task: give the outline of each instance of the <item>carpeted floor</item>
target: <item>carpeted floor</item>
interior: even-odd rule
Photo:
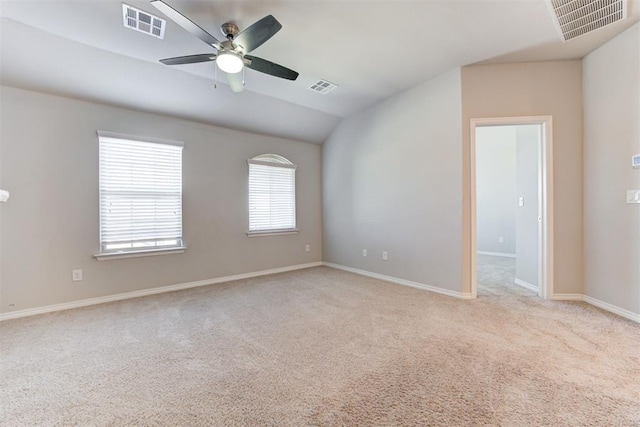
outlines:
[[[516,266],[516,259],[507,257],[494,256],[478,254],[477,259],[477,270],[478,292],[478,297],[502,297],[525,296],[536,296],[537,294],[514,283]]]
[[[21,319],[0,323],[0,424],[9,426],[56,425],[278,425],[351,425],[526,426],[640,426],[640,325],[581,303],[549,302],[530,295],[481,295],[477,300],[465,301],[321,267]]]

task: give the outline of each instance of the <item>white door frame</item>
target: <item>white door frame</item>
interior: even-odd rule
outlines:
[[[540,147],[541,152],[540,161],[539,215],[540,219],[539,236],[539,255],[538,259],[539,277],[539,295],[545,299],[553,299],[553,238],[554,234],[553,207],[553,159],[552,116],[525,116],[518,117],[479,118],[470,120],[470,175],[471,209],[471,294],[473,298],[477,298],[477,234],[476,173],[476,128],[486,126],[503,126],[537,124],[542,125],[542,135]]]

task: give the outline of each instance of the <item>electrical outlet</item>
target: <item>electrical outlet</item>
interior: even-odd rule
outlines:
[[[383,251],[382,254],[382,259],[385,261],[389,260],[388,259],[388,253],[387,251]]]
[[[362,250],[362,255],[363,257],[367,257],[367,250],[365,249]]]
[[[305,252],[310,252],[310,246],[308,243],[305,247]]]
[[[640,190],[627,190],[627,200],[626,198],[627,203],[631,204],[636,203],[640,203]]]
[[[82,281],[83,279],[83,271],[80,269],[75,269],[77,270],[72,270],[72,280],[75,281]]]
[[[504,237],[500,236],[498,239],[499,244],[500,243],[504,243]]]

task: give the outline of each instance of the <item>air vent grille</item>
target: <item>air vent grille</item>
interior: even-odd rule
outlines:
[[[325,80],[319,80],[311,86],[308,88],[313,91],[321,94],[325,94],[337,88],[339,86],[335,84]]]
[[[555,20],[563,41],[567,41],[626,18],[626,0],[548,0],[549,5],[554,14]]]
[[[150,14],[123,3],[122,5],[123,11],[123,23],[126,28],[133,29],[158,38],[163,39],[166,25],[166,21],[163,19]]]

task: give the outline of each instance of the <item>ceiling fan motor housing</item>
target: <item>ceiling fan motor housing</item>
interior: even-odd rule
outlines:
[[[237,25],[231,22],[227,22],[221,25],[221,30],[227,39],[233,40],[239,32]]]

